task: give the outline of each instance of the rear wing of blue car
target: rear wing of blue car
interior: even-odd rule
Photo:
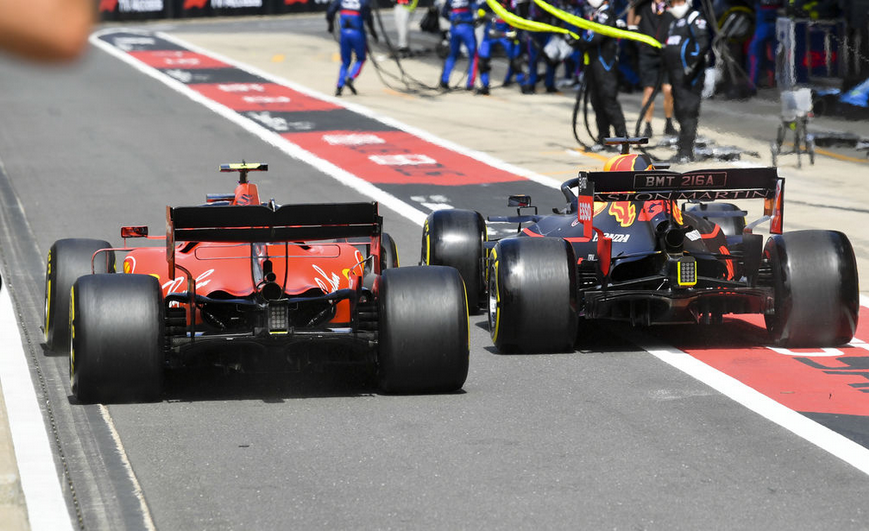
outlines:
[[[285,205],[275,209],[262,205],[167,207],[167,259],[169,263],[170,278],[174,278],[175,260],[175,242],[222,242],[245,243],[302,242],[307,241],[366,237],[370,237],[375,248],[371,251],[379,253],[379,237],[382,231],[382,218],[378,213],[378,205],[375,201],[337,204],[307,204]]]
[[[567,195],[565,188],[577,187],[579,221],[584,225],[587,237],[591,237],[592,232],[593,202],[643,201],[667,200],[672,201],[687,200],[706,201],[764,199],[764,215],[770,217],[770,233],[777,234],[782,233],[784,178],[778,176],[777,169],[773,167],[762,168],[731,168],[693,171],[682,173],[664,170],[594,172],[580,172],[576,178],[564,183],[562,190]]]

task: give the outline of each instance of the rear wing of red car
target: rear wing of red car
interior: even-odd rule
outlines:
[[[372,239],[372,254],[379,254],[379,239],[382,229],[382,218],[378,213],[378,204],[374,202],[360,203],[284,205],[274,210],[265,205],[255,205],[167,207],[167,259],[169,263],[170,278],[174,278],[175,262],[174,258],[175,242],[222,242],[247,243],[298,242],[345,238],[368,237]]]
[[[761,168],[731,168],[693,171],[682,173],[662,170],[597,172],[580,172],[574,184],[578,189],[578,215],[586,230],[588,238],[592,232],[593,202],[668,200],[694,200],[705,201],[759,199],[764,199],[764,215],[770,217],[770,233],[777,234],[782,233],[784,178],[778,176],[777,169],[773,167]]]

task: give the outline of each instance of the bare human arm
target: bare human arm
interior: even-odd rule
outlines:
[[[0,0],[0,49],[23,58],[40,61],[68,61],[78,57],[87,45],[89,35],[95,20],[95,3],[91,0]]]
[[[637,11],[635,2],[630,4],[626,22],[629,30],[636,31],[641,17]]]

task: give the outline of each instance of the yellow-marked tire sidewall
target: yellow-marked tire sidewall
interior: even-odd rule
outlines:
[[[499,267],[499,261],[496,247],[490,252],[491,265],[491,271],[489,274],[490,287],[489,285],[489,322],[490,332],[493,343],[498,341],[500,314],[500,293],[498,269]]]

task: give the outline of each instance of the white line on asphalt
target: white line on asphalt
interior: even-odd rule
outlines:
[[[802,414],[790,409],[734,378],[673,347],[657,343],[647,338],[630,338],[633,342],[654,356],[709,386],[751,410],[848,463],[864,473],[869,474],[869,449],[814,421]]]
[[[0,290],[0,335],[3,339],[3,347],[0,351],[0,377],[22,489],[26,502],[28,518],[32,531],[58,531],[73,530],[66,503],[64,499],[43,415],[40,409],[32,381],[8,287],[4,285]]]
[[[869,450],[838,434],[803,415],[787,408],[735,379],[670,346],[649,344],[647,340],[638,339],[638,345],[663,361],[706,384],[748,408],[869,474]],[[304,150],[277,134],[257,124],[234,111],[203,96],[175,79],[152,68],[100,39],[100,35],[117,31],[110,29],[90,36],[92,43],[142,72],[237,124],[290,156],[313,166],[360,193],[380,202],[418,225],[423,224],[426,214],[358,177]],[[311,96],[331,102],[410,133],[436,144],[475,158],[500,169],[520,175],[538,183],[556,188],[561,185],[550,178],[510,165],[486,154],[467,149],[386,117],[381,116],[362,106],[337,100],[307,88],[269,74],[164,34],[156,34],[160,37],[247,71]],[[867,299],[861,297],[862,304],[867,304]]]
[[[134,486],[134,494],[139,502],[140,507],[143,517],[143,522],[144,528],[148,531],[155,531],[156,527],[154,523],[148,506],[144,498],[144,494],[140,484],[133,470],[118,433],[112,420],[108,409],[104,404],[99,405],[101,415],[109,429],[113,440],[117,446],[120,460],[129,479]]]

